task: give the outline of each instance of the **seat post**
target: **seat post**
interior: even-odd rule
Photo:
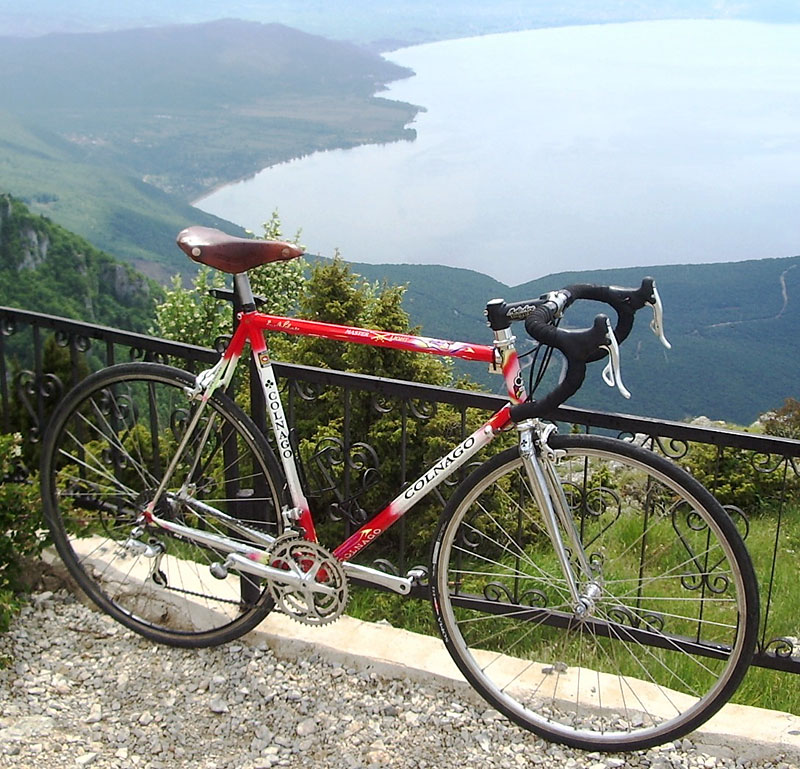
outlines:
[[[247,272],[233,274],[234,290],[234,306],[244,312],[254,312],[256,309],[255,301]]]

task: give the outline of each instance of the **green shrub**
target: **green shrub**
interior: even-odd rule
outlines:
[[[19,594],[26,589],[23,570],[26,558],[40,554],[45,542],[37,476],[32,474],[24,480],[19,480],[22,451],[20,434],[0,434],[0,630],[5,630],[19,605]]]
[[[783,457],[760,455],[753,452],[726,448],[722,450],[710,444],[692,444],[688,453],[681,462],[693,476],[711,491],[723,505],[735,505],[749,514],[758,514],[769,510],[783,498],[787,501],[797,499],[800,483],[796,474]]]

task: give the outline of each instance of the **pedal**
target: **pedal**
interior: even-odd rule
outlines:
[[[423,566],[418,566],[408,570],[406,577],[411,581],[412,585],[417,586],[426,584],[428,576],[428,569]]]

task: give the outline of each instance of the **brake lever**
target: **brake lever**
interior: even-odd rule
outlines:
[[[666,349],[671,349],[671,345],[665,336],[663,326],[663,306],[654,281],[653,281],[651,297],[646,300],[647,304],[651,305],[653,312],[653,318],[650,324],[651,329]]]
[[[607,344],[601,345],[601,348],[606,350],[609,356],[609,360],[602,373],[602,377],[608,386],[617,388],[622,396],[630,400],[631,394],[624,385],[621,378],[621,369],[619,347],[610,320],[606,318],[607,328]]]

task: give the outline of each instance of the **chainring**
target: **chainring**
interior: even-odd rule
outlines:
[[[269,589],[277,609],[303,624],[316,625],[328,624],[339,618],[345,609],[348,598],[348,583],[342,564],[331,552],[319,544],[305,540],[292,532],[278,537],[269,552],[268,562],[272,567],[288,571],[305,578],[306,584],[301,587],[285,584],[270,579]]]

